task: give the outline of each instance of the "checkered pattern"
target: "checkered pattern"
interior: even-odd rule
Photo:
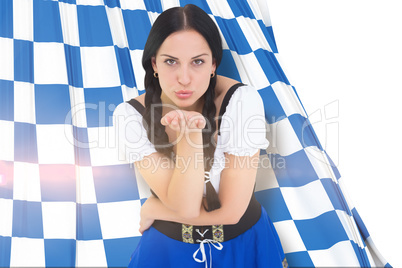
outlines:
[[[65,0],[1,0],[0,5],[0,262],[0,267],[18,266],[63,267],[80,266],[113,267],[126,266],[140,238],[138,227],[141,203],[149,196],[149,190],[141,177],[126,163],[119,161],[111,115],[118,104],[144,92],[143,80],[144,72],[141,65],[142,50],[153,21],[164,9],[193,2],[204,9],[218,24],[224,40],[224,57],[218,73],[257,87],[264,101],[270,146],[261,156],[260,168],[257,175],[257,197],[267,210],[279,234],[290,267],[333,266],[389,266],[376,249],[356,210],[345,197],[340,174],[320,144],[294,88],[290,85],[280,65],[265,0]]]

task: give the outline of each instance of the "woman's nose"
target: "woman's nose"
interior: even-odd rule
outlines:
[[[187,67],[183,67],[179,69],[178,79],[179,83],[185,85],[189,84],[191,80],[190,75],[189,69]]]

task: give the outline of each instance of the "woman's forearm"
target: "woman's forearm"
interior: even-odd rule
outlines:
[[[201,129],[187,134],[180,138],[177,144],[177,147],[175,169],[171,178],[167,191],[167,198],[171,200],[175,200],[174,206],[180,214],[186,218],[196,217],[199,212],[198,210],[201,205],[204,187],[204,158],[202,144],[202,134]]]
[[[183,217],[175,211],[168,208],[158,199],[154,197],[150,197],[144,204],[142,210],[141,217],[145,217],[148,219],[159,220],[163,220],[177,222],[186,224],[197,225],[207,225],[230,224],[235,224],[237,220],[233,218],[233,213],[230,213],[230,211],[224,207],[210,212],[207,212],[201,204],[199,208],[199,212],[198,216],[193,218],[189,218]]]

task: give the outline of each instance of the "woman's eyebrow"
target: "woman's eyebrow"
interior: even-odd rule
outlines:
[[[167,54],[162,54],[159,56],[163,56],[168,57],[173,59],[178,60],[178,58]],[[207,56],[210,54],[206,53],[205,53],[198,55],[194,57],[191,58],[193,59],[198,58],[202,56]]]
[[[207,56],[210,54],[206,53],[204,53],[197,56],[191,58],[193,59],[203,56]]]
[[[163,56],[171,58],[176,60],[179,58],[171,56],[166,54],[162,54],[159,56]]]

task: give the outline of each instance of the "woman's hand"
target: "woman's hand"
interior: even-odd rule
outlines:
[[[161,120],[161,125],[168,126],[175,131],[179,133],[186,132],[190,130],[194,130],[201,129],[205,128],[206,124],[206,121],[203,115],[197,112],[192,111],[178,110],[174,110],[169,112],[164,116],[163,116]]]
[[[150,196],[144,203],[141,207],[140,216],[140,226],[139,230],[141,234],[145,233],[143,232],[150,228],[154,221],[154,219],[151,215],[151,208],[150,206],[152,202],[155,198],[154,196]]]
[[[153,219],[145,219],[142,217],[141,216],[140,225],[139,232],[142,234],[151,227],[154,221]]]

